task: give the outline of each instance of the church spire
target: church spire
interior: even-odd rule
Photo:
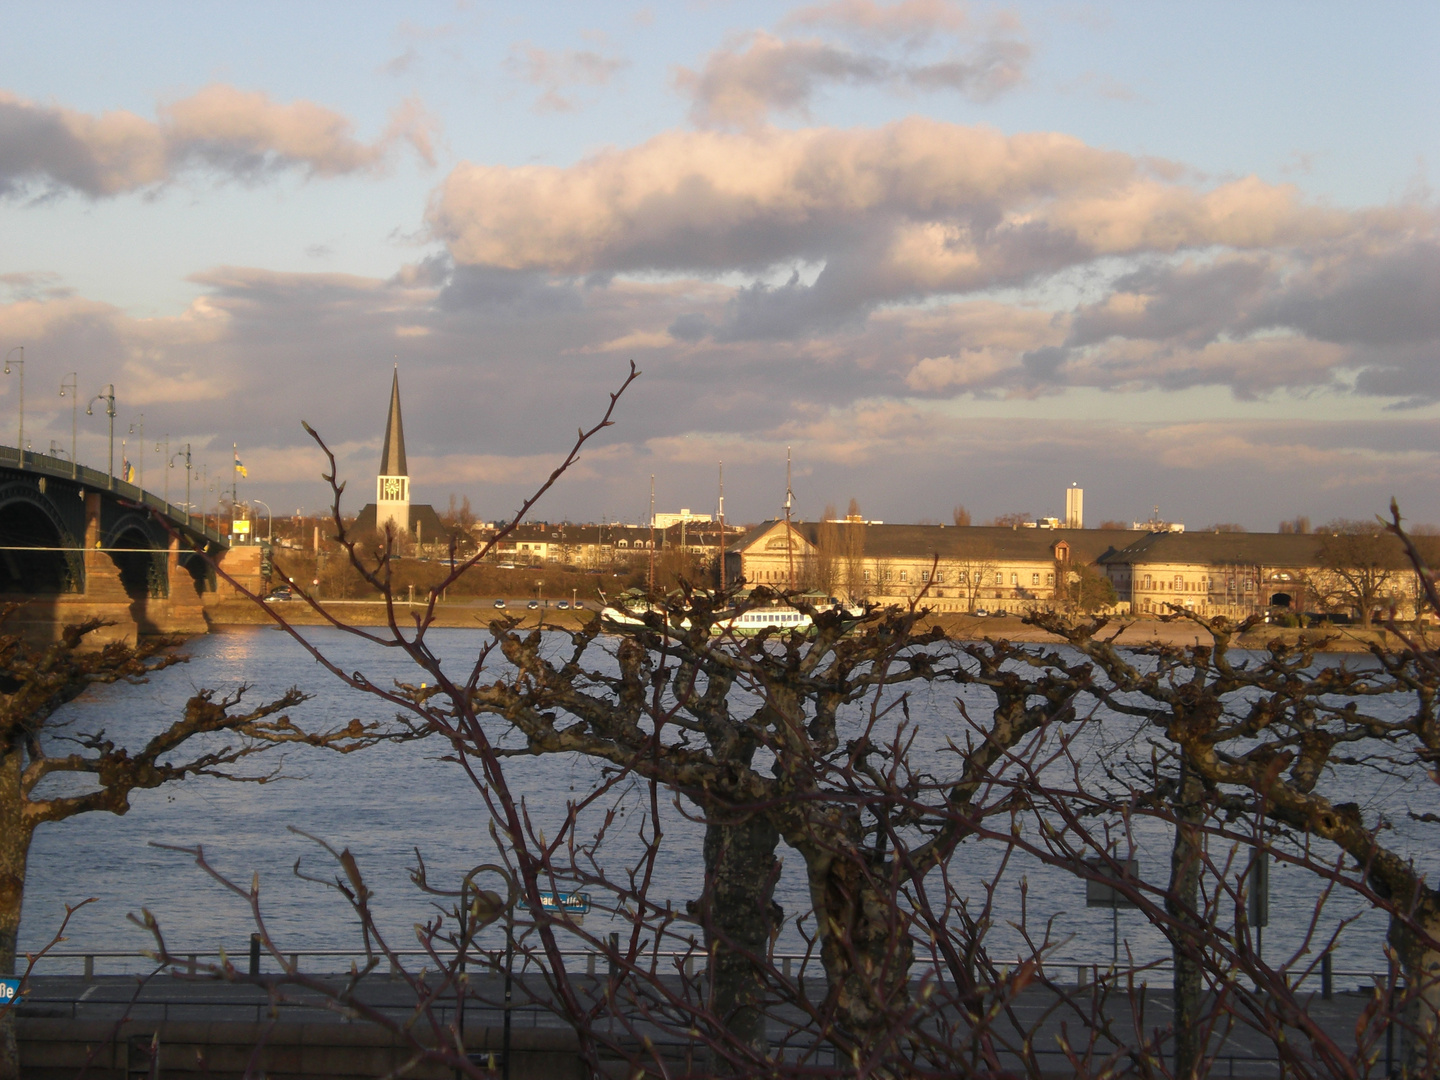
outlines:
[[[387,419],[379,475],[396,477],[401,476],[408,476],[398,382],[398,363],[393,376],[391,397]]]

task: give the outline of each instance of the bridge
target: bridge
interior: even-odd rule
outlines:
[[[204,593],[216,591],[215,573],[196,548],[217,559],[229,549],[229,538],[159,496],[102,472],[59,458],[0,445],[0,602],[24,600],[24,606],[3,629],[44,637],[66,624],[97,616],[113,624],[96,637],[100,640],[129,640],[146,633],[204,632]],[[258,548],[252,558],[258,570]]]

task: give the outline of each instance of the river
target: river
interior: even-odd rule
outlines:
[[[472,864],[492,861],[485,808],[467,778],[433,740],[342,755],[307,747],[250,758],[252,774],[279,769],[282,776],[262,785],[201,778],[133,794],[129,814],[90,813],[39,828],[31,851],[21,944],[31,950],[50,938],[67,904],[96,897],[71,923],[65,952],[145,949],[151,939],[126,917],[147,908],[155,914],[174,952],[242,950],[253,927],[247,904],[207,877],[188,857],[154,845],[202,846],[215,868],[245,886],[258,873],[263,914],[283,951],[354,949],[361,945],[354,917],[334,893],[293,876],[296,859],[318,876],[332,877],[336,869],[314,844],[288,830],[295,826],[354,853],[372,890],[379,924],[398,948],[415,948],[414,926],[434,911],[406,875],[419,847],[434,880],[454,885]],[[249,683],[247,699],[256,701],[295,685],[314,696],[291,713],[304,726],[334,725],[378,715],[376,700],[340,684],[283,633],[267,628],[237,628],[195,638],[184,647],[190,661],[158,673],[147,683],[94,688],[60,714],[73,732],[103,730],[131,747],[179,715],[187,698],[201,686],[223,691]],[[1113,913],[1084,906],[1084,885],[1069,873],[1017,856],[999,881],[991,949],[1000,959],[1013,959],[1021,947],[1010,922],[1019,918],[1021,881],[1027,882],[1030,926],[1053,919],[1057,961],[1109,963]],[[552,837],[569,801],[590,791],[600,773],[595,762],[567,755],[511,759],[512,786]],[[1355,786],[1352,799],[1390,812],[1399,836],[1422,858],[1437,857],[1405,810],[1439,810],[1433,784],[1414,785],[1368,770],[1355,770],[1338,781]],[[666,835],[656,895],[682,906],[698,895],[703,880],[700,827],[668,803],[662,816]],[[1266,935],[1267,958],[1294,948],[1313,910],[1316,887],[1311,873],[1277,864],[1271,871],[1272,923]],[[304,629],[344,670],[363,670],[376,683],[420,678],[402,657],[331,629]],[[948,738],[962,740],[951,689],[913,698],[919,753],[942,758]],[[1341,934],[1335,961],[1339,970],[1381,970],[1384,920],[1364,914]],[[788,851],[776,896],[789,918],[777,948],[802,951],[793,918],[808,908],[800,857]],[[638,787],[622,800],[616,833],[603,856],[618,877],[640,847],[634,836],[646,807]],[[959,890],[978,900],[999,855],[997,845],[966,844],[954,863]],[[1169,832],[1142,820],[1134,828],[1142,877],[1162,882],[1168,874]],[[1142,961],[1165,956],[1165,941],[1136,914],[1119,912],[1121,945]],[[483,641],[480,631],[436,630],[430,640],[443,659],[461,664]],[[1321,921],[1328,926],[1363,909],[1343,896],[1328,903]],[[593,915],[586,929],[604,930]]]

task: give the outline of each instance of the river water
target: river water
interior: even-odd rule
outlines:
[[[21,947],[34,950],[55,932],[66,904],[97,897],[70,925],[66,953],[147,949],[152,939],[126,916],[152,910],[175,952],[241,951],[254,927],[248,905],[208,877],[187,856],[154,845],[202,846],[213,867],[246,887],[257,873],[266,925],[284,951],[355,949],[361,944],[355,919],[335,893],[293,876],[294,862],[327,879],[336,871],[314,844],[288,830],[293,826],[353,852],[367,878],[381,928],[397,948],[415,948],[413,925],[432,916],[431,902],[407,878],[418,846],[434,880],[455,887],[471,865],[494,861],[486,809],[470,782],[433,739],[346,755],[306,747],[251,759],[256,774],[280,767],[281,778],[261,785],[202,778],[133,794],[128,815],[91,813],[40,828],[31,849]],[[201,687],[225,691],[245,682],[255,702],[296,685],[314,697],[291,712],[298,724],[317,727],[376,718],[380,703],[337,682],[284,633],[268,628],[238,628],[193,639],[186,647],[190,660],[160,673],[146,683],[95,688],[60,714],[74,732],[103,730],[130,747],[179,715],[188,697]],[[1050,920],[1058,961],[1109,963],[1112,950],[1112,911],[1085,907],[1083,884],[1070,873],[1015,856],[999,881],[990,947],[1004,961],[1023,951],[1011,923],[1019,919],[1022,881],[1028,886],[1027,913],[1032,929]],[[529,813],[553,837],[570,801],[592,790],[600,774],[595,762],[567,755],[510,759],[512,789],[524,795]],[[1438,811],[1435,785],[1364,770],[1329,778],[1368,811],[1383,808],[1395,822],[1398,836],[1421,859],[1437,856],[1405,811]],[[654,895],[681,908],[702,889],[701,828],[668,803],[662,815],[666,836]],[[1271,925],[1264,940],[1267,958],[1294,948],[1315,907],[1316,883],[1310,872],[1277,864],[1271,870]],[[1347,896],[1330,900],[1320,918],[1323,926],[1362,913],[1340,936],[1336,958],[1337,970],[1382,970],[1384,922]],[[376,683],[420,678],[403,657],[327,628],[303,630],[345,670],[362,670]],[[948,739],[964,742],[951,688],[911,699],[919,753],[942,763]],[[634,836],[648,804],[638,786],[622,797],[613,836],[600,855],[617,878],[641,848]],[[808,909],[801,858],[787,854],[777,896],[788,917],[778,950],[803,951],[793,918]],[[965,844],[955,859],[953,878],[977,902],[1002,850],[993,844]],[[1169,833],[1163,826],[1138,820],[1133,834],[1142,877],[1162,883],[1168,875]],[[1122,911],[1117,918],[1122,947],[1144,962],[1165,956],[1166,942],[1136,914]],[[442,658],[459,666],[484,640],[480,631],[436,630],[429,639]],[[1121,732],[1146,757],[1131,724]],[[605,931],[593,915],[586,929]]]

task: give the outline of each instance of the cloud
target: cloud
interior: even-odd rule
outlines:
[[[699,71],[677,68],[675,86],[691,99],[691,120],[703,127],[755,128],[778,112],[808,118],[812,102],[825,86],[836,85],[885,88],[905,92],[951,91],[979,102],[989,101],[1022,82],[1030,54],[1029,44],[1014,36],[990,36],[938,56],[915,56],[911,51],[938,30],[964,25],[919,17],[919,8],[949,10],[945,5],[899,5],[918,9],[914,14],[863,4],[831,6],[856,9],[824,19],[818,10],[813,18],[799,20],[817,26],[829,23],[868,30],[872,39],[857,46],[818,37],[789,38],[758,31],[713,51]],[[910,48],[898,54],[886,47],[888,38],[906,36]]]
[[[186,98],[160,105],[154,122],[121,109],[94,116],[56,105],[32,103],[0,90],[0,194],[15,194],[26,190],[73,191],[96,199],[159,186],[192,168],[232,179],[250,180],[290,169],[315,178],[379,172],[388,164],[398,143],[406,141],[425,162],[434,165],[433,139],[435,124],[416,100],[407,101],[396,109],[384,134],[370,144],[355,139],[351,123],[339,113],[310,102],[276,103],[264,94],[215,83]]]
[[[599,87],[607,85],[618,72],[629,66],[629,61],[594,50],[548,50],[526,42],[513,47],[505,63],[508,70],[517,77],[538,87],[543,91],[535,105],[536,110],[542,112],[566,112],[575,110],[582,104],[578,97],[568,92],[573,87]]]

